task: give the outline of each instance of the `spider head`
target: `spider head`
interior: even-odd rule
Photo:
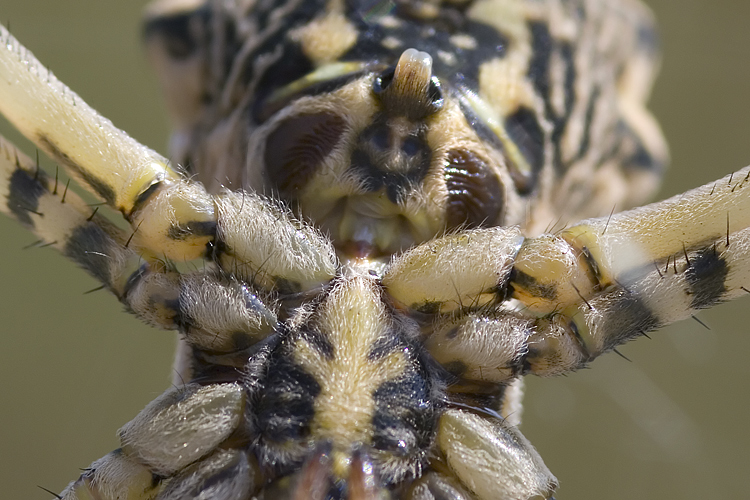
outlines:
[[[508,176],[503,156],[480,138],[467,117],[464,107],[465,91],[451,88],[446,90],[432,70],[432,58],[426,53],[409,49],[403,52],[394,66],[358,66],[353,63],[338,63],[307,75],[304,83],[296,82],[278,91],[263,103],[273,113],[251,139],[250,158],[263,158],[262,183],[264,189],[292,205],[301,216],[309,219],[330,235],[342,256],[354,258],[386,257],[455,229],[496,225],[504,222]],[[320,79],[334,89],[300,96],[292,91],[318,84]]]

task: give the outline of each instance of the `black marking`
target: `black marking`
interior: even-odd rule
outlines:
[[[589,349],[585,341],[580,333],[578,326],[574,320],[570,320],[568,323],[568,328],[575,338],[581,350],[584,355],[584,360],[588,360],[591,359],[591,354]]]
[[[129,214],[128,213],[128,218],[131,218],[133,214],[137,213],[160,191],[163,186],[162,180],[155,180],[148,188],[138,195]]]
[[[347,16],[359,32],[357,42],[341,59],[345,61],[374,61],[389,66],[394,66],[405,49],[415,48],[433,55],[433,73],[443,82],[453,87],[464,86],[474,91],[478,90],[478,76],[481,65],[491,59],[504,57],[508,43],[508,38],[490,25],[469,19],[461,13],[460,7],[453,7],[446,3],[440,4],[440,12],[435,18],[425,19],[412,14],[410,2],[395,2],[395,16],[401,21],[395,26],[385,26],[378,21],[383,14],[373,12],[373,0],[349,0]],[[476,40],[476,48],[459,47],[450,39],[455,35],[465,35]],[[385,47],[382,42],[388,38],[397,40],[401,43],[395,47]],[[441,53],[451,53],[454,57],[448,62],[437,56]],[[465,2],[463,8],[467,7],[471,2]]]
[[[334,359],[336,354],[334,345],[330,341],[326,335],[319,331],[306,325],[299,333],[299,338],[302,339],[319,354],[329,361]],[[346,355],[345,353],[341,353],[341,355]]]
[[[266,141],[264,156],[265,171],[273,188],[286,200],[294,200],[304,189],[309,181],[322,166],[323,162],[341,141],[346,127],[344,120],[338,115],[330,113],[318,113],[320,114],[300,115],[285,119],[270,133]]]
[[[597,300],[595,306],[601,313],[601,321],[596,326],[601,332],[606,332],[606,336],[602,338],[603,342],[602,352],[606,352],[629,340],[663,326],[662,322],[656,315],[637,294],[619,288]]]
[[[501,225],[504,219],[505,197],[504,187],[500,180],[489,165],[472,151],[463,149],[455,149],[447,152],[444,166],[443,177],[448,195],[446,203],[446,221],[448,229]]]
[[[274,98],[273,94],[268,96],[265,100],[257,100],[253,108],[252,115],[254,120],[258,123],[263,123],[270,118],[278,111],[284,108],[295,100],[305,96],[318,95],[334,92],[349,83],[367,74],[369,70],[359,70],[330,79],[313,83],[294,93]]]
[[[516,285],[530,294],[530,295],[552,301],[556,300],[557,296],[557,290],[555,284],[547,284],[541,283],[534,277],[514,267],[511,271],[509,278],[509,281]]]
[[[505,146],[495,132],[488,126],[486,122],[477,115],[465,99],[459,99],[459,106],[467,122],[481,140],[485,143],[490,145],[503,154],[503,155],[517,191],[520,195],[527,195],[534,191],[538,178],[538,172],[528,172],[523,168],[516,164],[511,156],[507,154]]]
[[[415,464],[423,462],[433,440],[439,414],[432,399],[432,390],[426,373],[415,360],[399,380],[383,382],[373,393],[375,412],[372,419],[373,431],[372,443],[374,448],[382,451],[394,457],[408,462],[391,470],[381,470],[381,479],[386,485],[403,480],[420,468]]]
[[[500,151],[504,151],[504,147],[503,144],[495,132],[490,129],[486,122],[479,117],[465,101],[463,98],[459,102],[460,108],[468,123],[477,134],[482,141],[491,144],[496,149]]]
[[[309,435],[309,427],[314,415],[314,403],[321,390],[318,381],[293,361],[293,347],[292,339],[287,339],[275,351],[271,360],[266,377],[263,383],[263,390],[255,411],[259,433],[266,444],[290,445],[289,441],[301,441]],[[282,466],[290,466],[293,464],[278,464]]]
[[[596,105],[600,98],[601,90],[599,86],[595,86],[592,91],[588,101],[584,117],[584,122],[583,133],[576,158],[579,159],[583,158],[588,153],[591,142],[591,131]]]
[[[209,16],[208,4],[200,8],[189,12],[182,11],[176,14],[157,17],[149,20],[145,24],[143,33],[146,41],[154,37],[159,37],[169,56],[178,61],[182,61],[194,55],[201,44],[205,43],[201,38],[201,34],[207,27]]]
[[[590,273],[596,281],[596,283],[601,284],[602,276],[601,271],[598,264],[596,260],[591,253],[587,246],[583,246],[580,250],[584,261]]]
[[[411,307],[415,308],[418,312],[427,315],[431,315],[439,313],[443,304],[439,302],[427,302],[420,305],[412,304]]]
[[[176,225],[171,225],[168,230],[168,237],[173,240],[182,241],[192,237],[214,237],[216,234],[217,223],[214,221],[191,221],[184,224]]]
[[[463,362],[459,360],[456,360],[443,364],[443,366],[447,372],[456,377],[462,378],[468,370],[468,366]]]
[[[534,111],[525,107],[520,107],[517,111],[505,119],[505,127],[508,134],[528,162],[532,170],[531,175],[534,183],[544,165],[545,160],[544,153],[544,147],[545,135]]]
[[[379,95],[386,91],[389,87],[392,82],[395,75],[395,66],[391,66],[377,75],[374,79],[372,85],[372,89],[375,94]]]
[[[87,223],[74,229],[65,244],[62,253],[79,265],[96,279],[108,287],[112,288],[111,278],[117,271],[112,267],[119,263],[119,255],[123,249],[113,237],[112,233],[108,232],[102,224]]]
[[[374,362],[382,359],[393,353],[403,350],[405,347],[399,338],[393,334],[389,333],[382,336],[378,337],[372,345],[368,354],[368,360]]]
[[[243,81],[245,85],[257,78],[256,97],[255,101],[251,106],[253,120],[260,124],[265,117],[261,116],[262,102],[277,89],[281,88],[305,76],[314,69],[312,63],[302,51],[299,44],[292,35],[296,29],[307,24],[326,10],[326,0],[307,0],[298,3],[284,13],[282,23],[278,18],[279,3],[272,1],[255,2],[253,10],[253,20],[257,23],[254,28],[264,35],[262,41],[243,60],[234,62],[242,67]],[[261,64],[262,74],[256,73],[255,62],[260,61],[269,61],[269,56],[274,61],[268,66]],[[229,52],[236,55],[240,51],[239,47],[236,52]]]
[[[641,138],[624,120],[620,120],[614,133],[622,137],[618,153],[622,156],[621,163],[622,167],[627,170],[638,170],[652,172],[656,174],[661,174],[666,168],[666,163],[653,155],[648,149]]]
[[[445,334],[445,339],[452,340],[458,338],[460,331],[460,326],[456,326],[452,328]]]
[[[433,472],[429,472],[413,484],[414,485],[410,491],[410,499],[417,500],[468,500],[474,498],[460,484],[457,480],[452,477]]]
[[[362,181],[367,192],[376,192],[384,189],[389,200],[395,204],[401,203],[407,194],[422,183],[429,170],[432,158],[432,151],[427,142],[425,129],[420,126],[403,137],[398,133],[389,124],[386,116],[381,115],[358,136],[356,146],[351,156],[351,169]]]
[[[551,34],[547,25],[542,22],[530,22],[529,27],[532,37],[532,57],[529,64],[528,75],[537,91],[542,98],[545,106],[545,115],[552,123],[553,127],[550,137],[553,148],[553,164],[558,173],[564,173],[566,166],[562,164],[561,139],[571,115],[575,99],[575,87],[576,73],[573,48],[567,43],[557,44]],[[562,58],[566,69],[564,84],[565,98],[565,108],[562,116],[558,116],[552,103],[550,83],[550,71],[551,59],[553,52]]]
[[[192,471],[188,474],[182,472],[168,482],[165,488],[158,493],[160,497],[167,500],[175,500],[191,498],[210,498],[216,500],[230,500],[229,492],[237,493],[242,482],[247,481],[243,476],[248,476],[250,472],[247,456],[243,451],[234,451],[234,455],[228,464],[223,464],[219,469],[217,463],[213,463],[208,459],[202,464],[194,465]]]
[[[139,284],[141,280],[151,272],[148,264],[144,264],[141,266],[129,276],[123,288],[123,297],[127,297],[130,292]]]
[[[232,340],[232,344],[235,351],[241,351],[247,349],[253,345],[258,341],[257,336],[247,332],[242,331],[238,331],[230,334]]]
[[[685,291],[692,296],[691,309],[704,309],[712,306],[721,301],[726,292],[726,280],[728,276],[729,266],[726,260],[713,248],[705,248],[695,256],[690,267],[685,271],[685,279],[689,288]]]
[[[37,136],[38,143],[42,145],[49,155],[70,170],[91,188],[91,190],[107,202],[108,205],[115,207],[116,195],[112,187],[107,184],[79,165],[74,161],[64,152],[57,147],[45,134],[39,133]]]
[[[9,212],[22,224],[28,228],[33,229],[34,224],[29,213],[34,213],[38,214],[39,202],[40,198],[48,192],[46,178],[42,177],[35,181],[26,170],[18,168],[11,174],[8,186],[9,191],[6,204]]]

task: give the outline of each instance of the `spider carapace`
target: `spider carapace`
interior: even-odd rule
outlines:
[[[123,216],[132,228],[123,231],[43,172],[6,140],[0,143],[2,209],[84,268],[145,323],[180,332],[176,384],[119,431],[122,447],[94,463],[62,493],[62,499],[146,499],[507,499],[552,498],[557,481],[516,427],[524,374],[559,375],[585,366],[598,355],[703,308],[745,293],[750,232],[747,169],[676,198],[614,215],[609,211],[641,204],[653,193],[668,157],[661,133],[645,106],[659,55],[651,14],[636,0],[466,0],[373,2],[361,0],[225,1],[161,0],[148,8],[145,36],[175,123],[169,161],[128,137],[61,84],[3,29],[0,33],[0,112],[83,186]],[[555,231],[556,223],[594,217]]]

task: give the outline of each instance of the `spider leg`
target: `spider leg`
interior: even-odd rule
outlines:
[[[210,195],[201,184],[192,182],[170,166],[166,159],[137,142],[100,115],[56,78],[4,28],[0,27],[0,112],[24,134],[91,192],[123,215],[134,231],[129,242],[147,261],[153,262],[163,258],[182,261],[204,257],[217,260],[221,267],[243,279],[256,280],[267,286],[283,285],[294,290],[308,290],[332,279],[338,266],[334,250],[329,241],[311,226],[295,220],[286,212],[259,196],[226,192],[218,196]]]
[[[557,234],[523,240],[517,228],[495,228],[458,233],[421,245],[394,260],[384,274],[383,283],[394,299],[408,308],[424,313],[437,313],[437,325],[425,344],[432,355],[457,377],[502,384],[526,372],[552,376],[583,367],[597,356],[614,349],[620,344],[668,324],[691,316],[696,311],[745,294],[750,273],[750,185],[750,166],[717,181],[676,197],[609,217],[587,220]]]
[[[113,292],[128,309],[145,322],[164,329],[178,329],[196,357],[210,357],[211,363],[232,367],[238,379],[248,355],[243,351],[275,331],[276,313],[254,294],[250,286],[226,275],[214,267],[187,273],[161,269],[153,270],[127,244],[127,233],[90,208],[79,196],[58,186],[12,145],[0,137],[0,211],[16,219],[81,266]],[[244,422],[245,389],[237,382],[202,385],[193,383],[173,388],[152,403],[119,432],[123,447],[97,461],[62,493],[62,498],[118,498],[151,499],[158,493],[161,480],[181,472],[170,482],[173,498],[178,498],[182,488],[196,488],[229,470],[248,470],[248,459],[242,451],[218,450],[191,468],[186,466],[211,452]],[[221,487],[249,491],[250,483],[234,484]],[[185,441],[194,445],[187,454],[183,448]],[[235,476],[249,480],[249,473]]]
[[[440,420],[437,441],[448,465],[455,474],[479,499],[486,500],[498,498],[550,498],[557,486],[557,480],[546,467],[538,453],[523,435],[512,425],[500,420],[483,418],[470,412],[451,409],[444,412]]]
[[[210,353],[229,353],[241,350],[270,334],[276,325],[276,315],[273,309],[266,306],[269,297],[258,298],[251,286],[227,275],[209,264],[205,269],[184,273],[145,263],[128,244],[128,234],[91,208],[75,193],[55,184],[45,173],[35,168],[31,160],[0,136],[0,199],[4,200],[0,210],[23,224],[45,241],[81,266],[116,296],[128,309],[145,322],[162,329],[180,330],[188,344]]]

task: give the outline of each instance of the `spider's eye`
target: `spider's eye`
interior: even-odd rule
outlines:
[[[326,113],[293,116],[283,121],[270,133],[266,141],[264,158],[267,174],[274,188],[285,198],[294,198],[305,186],[325,159],[340,141],[345,129],[345,120],[338,115]]]
[[[382,93],[386,90],[393,80],[395,73],[395,67],[391,67],[384,71],[374,79],[373,84],[373,91],[376,95]]]
[[[504,192],[502,184],[485,160],[468,150],[462,149],[455,149],[448,152],[443,175],[448,194],[448,198],[446,206],[446,221],[449,228],[464,227],[469,228],[481,226],[495,225],[502,222],[502,212],[504,204]]]
[[[429,101],[432,105],[433,109],[436,111],[442,108],[444,101],[442,88],[439,80],[436,76],[431,77],[427,92]]]

